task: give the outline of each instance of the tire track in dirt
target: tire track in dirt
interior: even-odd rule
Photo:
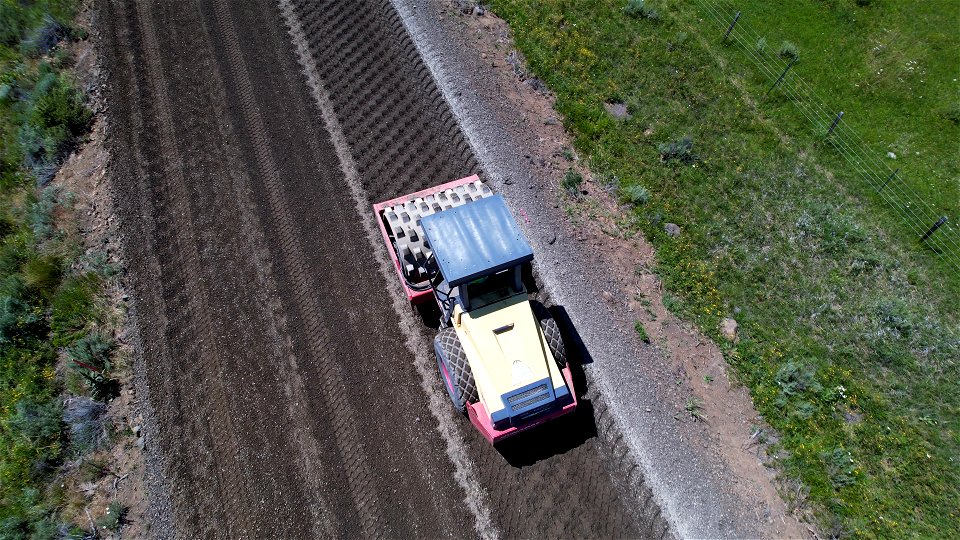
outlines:
[[[476,471],[473,462],[463,451],[463,439],[457,428],[447,403],[445,392],[434,384],[433,364],[415,353],[430,346],[421,339],[417,339],[421,333],[398,286],[393,280],[393,266],[385,250],[378,246],[380,236],[372,219],[362,219],[368,242],[373,246],[381,276],[386,280],[395,284],[388,292],[392,292],[392,307],[399,319],[401,329],[405,336],[405,346],[414,356],[413,361],[421,378],[421,387],[427,396],[430,406],[430,411],[437,422],[437,428],[446,444],[447,453],[454,467],[454,476],[464,491],[466,504],[475,518],[475,529],[481,538],[495,538],[497,532],[492,526],[490,513],[483,490],[476,482]],[[289,0],[279,0],[278,4],[288,30],[308,84],[330,134],[332,143],[337,153],[341,168],[355,204],[358,215],[364,216],[371,205],[361,185],[356,163],[351,154],[341,126],[334,112],[330,97],[320,80],[317,65],[310,53],[305,34],[292,4]]]
[[[332,427],[347,473],[350,494],[360,517],[360,529],[365,537],[381,537],[386,530],[378,509],[381,504],[367,464],[367,451],[360,440],[355,419],[356,415],[341,389],[344,385],[340,366],[325,354],[331,347],[325,318],[314,300],[317,288],[309,282],[305,263],[302,257],[303,250],[282,196],[279,173],[268,147],[266,132],[240,48],[239,40],[231,17],[228,3],[224,0],[215,0],[213,9],[220,34],[225,43],[231,71],[240,99],[243,116],[253,141],[258,170],[267,188],[269,205],[280,232],[280,247],[282,263],[292,275],[293,295],[299,312],[308,327],[310,349],[318,354],[312,358],[321,365],[323,397],[326,404],[324,410]]]
[[[208,303],[206,291],[197,281],[203,277],[195,263],[199,257],[198,247],[182,241],[193,236],[188,232],[195,229],[187,207],[166,208],[162,205],[154,205],[154,233],[157,243],[161,280],[164,274],[170,275],[168,292],[162,300],[167,321],[189,312],[192,323],[176,328],[165,324],[166,342],[185,345],[190,348],[183,351],[184,356],[201,359],[214,358],[211,348],[212,336],[208,318],[200,314],[198,318],[193,315],[199,311],[190,301],[194,299],[203,305]],[[214,384],[210,387],[215,398],[206,400],[199,405],[208,413],[205,419],[206,427],[200,431],[209,435],[199,443],[198,454],[205,448],[224,450],[236,441],[229,417],[225,410],[227,404],[220,385]],[[163,153],[173,159],[162,164],[162,170],[149,171],[148,178],[169,181],[151,183],[146,192],[151,194],[151,199],[188,201],[182,163],[176,158],[180,155],[176,149],[164,147]],[[150,87],[157,123],[153,129],[145,125],[145,132],[159,135],[157,142],[162,146],[173,139],[172,119],[165,89],[162,84],[154,84]],[[152,22],[142,9],[129,15],[135,18],[143,36],[146,70],[154,75],[163,69],[156,53],[158,48]],[[240,511],[235,498],[227,498],[223,503],[223,522],[229,526],[236,520],[243,520],[248,514]],[[236,476],[218,477],[223,492],[233,492],[242,490]],[[179,271],[170,271],[170,265],[180,266]],[[146,78],[151,81],[159,81],[148,74]]]
[[[354,536],[361,532],[360,504],[384,515],[382,528],[369,531],[393,537],[461,535],[471,522],[458,501],[463,495],[443,473],[448,466],[437,434],[415,423],[428,412],[408,382],[416,380],[393,345],[402,341],[396,327],[371,334],[359,321],[374,320],[382,308],[384,283],[364,281],[370,258],[342,242],[361,231],[355,211],[336,199],[344,190],[327,137],[310,117],[315,116],[273,4],[252,3],[227,7],[236,24],[257,38],[242,41],[243,59],[255,81],[254,106],[264,118],[260,140],[277,160],[280,213],[289,212],[285,230],[271,202],[255,151],[257,129],[246,119],[216,12],[206,3],[169,2],[147,6],[157,42],[144,44],[142,23],[134,17],[116,17],[130,4],[101,3],[112,24],[110,42],[130,46],[108,50],[111,72],[110,102],[118,113],[113,131],[114,180],[118,182],[127,237],[125,242],[144,339],[152,403],[158,411],[158,438],[182,537],[265,536]],[[331,368],[348,370],[336,391],[359,416],[351,419],[361,438],[357,446],[337,447],[321,383]],[[373,444],[378,451],[368,474],[389,498],[353,497],[344,455]],[[319,330],[332,341],[321,344],[289,293],[299,272],[320,312],[335,319]],[[158,128],[154,87],[164,90],[178,118],[170,132]],[[206,420],[217,383],[224,389],[220,407],[226,409],[235,433]],[[185,189],[170,190],[169,152],[179,152],[189,180]],[[299,248],[292,264],[263,265],[263,261],[283,261],[284,238],[306,239],[323,250]],[[213,342],[204,350],[193,346],[200,316],[207,318]],[[318,284],[310,282],[344,261],[358,269]],[[399,365],[392,371],[372,370],[366,358]],[[282,373],[287,361],[286,368],[300,370],[305,396],[296,393],[296,373]],[[160,57],[160,68],[147,69],[147,50]],[[373,300],[353,310],[357,293]],[[377,398],[406,407],[382,409]],[[131,173],[141,166],[151,170],[150,176]],[[249,228],[262,228],[250,241]],[[334,367],[317,360],[337,359]],[[202,289],[194,296],[187,284]]]
[[[364,277],[329,270],[339,265],[365,272],[370,265],[366,260],[352,261],[366,256],[342,241],[359,235],[359,218],[337,199],[344,196],[343,179],[337,174],[318,174],[311,167],[327,168],[325,161],[332,152],[325,133],[312,131],[304,120],[318,116],[310,101],[297,99],[278,104],[257,95],[264,119],[287,115],[287,119],[269,125],[273,153],[279,155],[289,152],[291,145],[313,147],[318,140],[323,150],[314,165],[309,161],[295,170],[290,166],[300,160],[278,160],[289,209],[298,229],[294,237],[307,239],[325,249],[304,252],[307,275],[322,276],[327,289],[320,295],[318,287],[311,293],[323,313],[338,313],[358,302],[356,298],[372,298],[359,310],[346,310],[356,326],[355,332],[339,327],[336,341],[329,343],[331,357],[345,359],[344,386],[342,393],[351,397],[358,412],[365,413],[357,420],[364,433],[363,444],[376,447],[381,455],[390,456],[389,460],[370,463],[384,491],[408,494],[385,504],[394,536],[410,536],[407,525],[420,535],[433,535],[460,530],[452,521],[462,519],[463,509],[442,510],[450,501],[449,485],[439,489],[434,478],[425,486],[417,478],[421,473],[447,468],[429,449],[432,437],[425,437],[420,426],[410,423],[429,413],[402,382],[409,376],[396,377],[391,371],[369,370],[377,364],[367,362],[356,365],[356,360],[380,357],[389,365],[405,362],[402,357],[391,358],[390,344],[402,339],[393,327],[391,331],[381,328],[374,340],[364,328],[364,322],[376,320],[384,310],[380,305],[384,284],[380,282],[367,283]],[[244,55],[250,71],[271,84],[291,84],[300,89],[303,82],[293,63],[280,69],[262,55],[249,53]],[[234,16],[245,19],[243,27],[248,28],[256,21],[275,21],[279,15],[271,4],[244,4],[247,9],[236,9]],[[309,335],[292,328],[297,349],[310,351]],[[268,42],[287,38],[281,27],[271,25],[255,35],[274,34]],[[321,362],[309,361],[303,365],[319,378],[326,367]],[[384,410],[370,404],[404,402],[405,408]],[[280,280],[282,290],[295,288],[288,271]],[[257,188],[262,200],[269,200],[269,194],[262,184]],[[274,220],[273,212],[264,204],[264,219]],[[249,44],[247,51],[262,51],[265,47]],[[274,225],[273,244],[281,244]],[[253,160],[248,160],[251,172],[258,166]],[[409,452],[410,447],[418,447],[418,452]],[[343,534],[357,534],[354,529]],[[226,46],[215,46],[221,52]],[[317,214],[323,216],[318,224]]]
[[[471,149],[405,29],[403,22],[389,1],[371,2],[325,2],[321,4],[294,1],[311,53],[353,153],[364,189],[373,200],[385,199],[472,173],[478,169]],[[506,460],[468,427],[468,453],[477,463],[481,484],[486,486],[496,526],[507,536],[529,535],[532,528],[543,536],[635,536],[634,513],[626,511],[599,454],[589,411],[553,427],[535,450],[520,448],[524,443],[507,445]],[[558,515],[555,510],[572,500],[582,501],[581,512]],[[428,343],[432,335],[423,331],[421,342]],[[419,355],[430,356],[428,346],[419,351]]]

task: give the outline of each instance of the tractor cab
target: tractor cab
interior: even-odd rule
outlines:
[[[467,312],[499,302],[516,295],[527,295],[521,276],[522,265],[533,260],[533,252],[510,213],[501,195],[494,195],[475,202],[423,217],[421,223],[428,248],[432,251],[432,257],[436,270],[430,281],[441,312],[441,326],[449,326],[458,305],[461,312]]]

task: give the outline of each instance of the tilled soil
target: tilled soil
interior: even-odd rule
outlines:
[[[364,216],[357,213],[328,132],[310,92],[276,4],[265,0],[198,2],[98,0],[108,91],[113,180],[119,201],[125,252],[141,340],[143,380],[155,419],[147,438],[168,483],[176,531],[152,531],[189,537],[312,537],[316,536],[459,537],[473,533],[476,526],[432,415],[388,296],[396,285],[386,283],[364,232]],[[293,3],[369,198],[378,201],[479,171],[475,158],[389,2],[302,2]],[[509,537],[609,537],[665,534],[663,521],[633,512],[607,474],[588,401],[580,414],[495,450],[462,419],[459,428],[496,530]]]

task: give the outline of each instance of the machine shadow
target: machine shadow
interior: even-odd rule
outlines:
[[[496,448],[511,466],[518,467],[528,466],[556,455],[563,454],[580,446],[597,435],[597,428],[594,416],[593,405],[590,400],[585,398],[587,391],[587,384],[582,365],[592,363],[592,358],[563,306],[549,306],[549,310],[559,326],[563,339],[578,401],[578,407],[574,413],[552,421],[499,443]]]

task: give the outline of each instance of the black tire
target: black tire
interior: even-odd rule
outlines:
[[[565,348],[559,328],[549,311],[544,305],[536,301],[531,301],[532,310],[546,339],[551,353],[558,366],[561,370],[567,366],[567,358]]]
[[[465,413],[467,404],[477,402],[479,399],[477,390],[469,363],[453,327],[441,328],[434,340],[435,351],[440,375],[446,389],[456,409],[461,413]]]

